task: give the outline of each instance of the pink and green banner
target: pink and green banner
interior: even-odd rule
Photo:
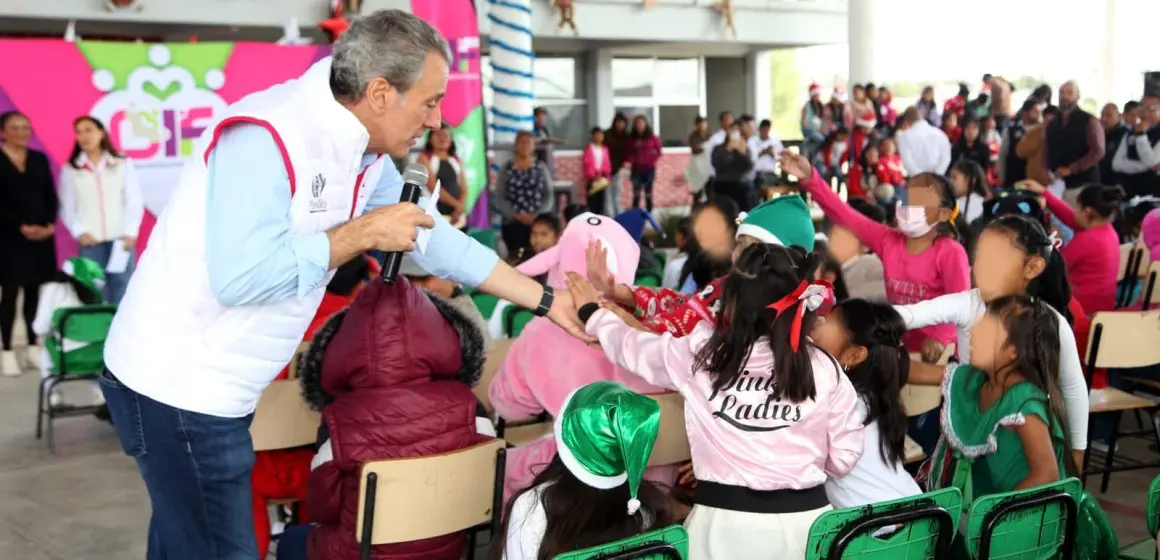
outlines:
[[[484,112],[482,104],[480,42],[477,16],[474,2],[470,0],[412,0],[411,4],[413,13],[432,24],[446,38],[451,48],[452,60],[447,93],[441,105],[444,120],[451,125],[457,152],[463,161],[469,194],[469,205],[472,209],[469,224],[474,227],[488,227],[487,185],[488,177]]]
[[[33,126],[32,148],[46,152],[56,172],[66,161],[74,141],[72,122],[78,116],[93,115],[106,124],[115,145],[136,162],[148,213],[139,238],[140,249],[177,179],[185,159],[191,155],[194,142],[218,112],[245,95],[298,76],[314,62],[328,55],[330,46],[283,46],[261,43],[208,43],[154,44],[26,39],[0,39],[0,111],[18,110],[28,116]],[[75,242],[58,226],[58,257],[64,258],[75,254]]]

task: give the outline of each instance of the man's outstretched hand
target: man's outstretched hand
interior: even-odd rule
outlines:
[[[555,290],[554,295],[554,300],[547,316],[550,320],[573,336],[587,343],[593,343],[597,339],[587,334],[579,318],[571,293],[567,290]]]

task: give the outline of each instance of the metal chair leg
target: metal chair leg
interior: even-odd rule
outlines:
[[[37,416],[36,431],[36,439],[41,439],[42,435],[43,421],[45,410],[46,396],[45,385],[49,378],[41,379],[38,385]]]
[[[1100,493],[1106,493],[1109,485],[1112,467],[1113,467],[1122,416],[1122,413],[1115,413],[1115,419],[1113,428],[1108,446],[1108,451],[1105,462],[1105,471],[1102,475]]]

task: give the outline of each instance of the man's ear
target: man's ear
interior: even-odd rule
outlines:
[[[388,108],[398,105],[400,96],[399,91],[385,79],[381,77],[376,77],[368,83],[367,87],[364,93],[365,98],[374,112],[380,114],[385,113]]]

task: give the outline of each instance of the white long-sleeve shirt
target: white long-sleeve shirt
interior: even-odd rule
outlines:
[[[897,141],[899,153],[908,176],[913,176],[919,173],[928,172],[940,174],[946,173],[951,163],[951,144],[945,133],[929,124],[924,120],[918,120],[907,129],[899,132]]]
[[[1113,157],[1112,166],[1115,171],[1127,174],[1138,174],[1152,171],[1153,167],[1160,163],[1160,141],[1154,145],[1150,144],[1146,134],[1140,134],[1130,136],[1118,146],[1117,150]],[[1130,142],[1135,142],[1139,160],[1133,160],[1128,157],[1128,147]]]
[[[905,321],[908,330],[938,324],[954,324],[957,329],[957,351],[961,362],[968,363],[970,359],[971,340],[970,329],[987,310],[978,288],[967,291],[949,294],[914,304],[895,307]],[[1059,324],[1059,379],[1073,450],[1086,450],[1089,412],[1089,396],[1073,331],[1065,318],[1056,310],[1052,309]]]
[[[121,203],[119,207],[93,208],[83,209],[79,207],[77,187],[74,177],[74,170],[70,164],[65,164],[59,176],[60,217],[62,222],[74,238],[79,238],[86,233],[103,241],[131,237],[135,238],[138,234],[144,213],[143,197],[138,177],[132,160],[127,158],[118,158],[115,162],[107,153],[97,162],[93,162],[83,152],[78,159],[78,165],[87,173],[94,173],[107,181],[119,176],[121,180],[119,187]],[[99,231],[101,228],[94,224],[90,214],[101,216],[100,223],[121,224],[120,231]],[[107,172],[111,165],[122,166],[120,173]],[[116,211],[118,215],[100,215]]]

